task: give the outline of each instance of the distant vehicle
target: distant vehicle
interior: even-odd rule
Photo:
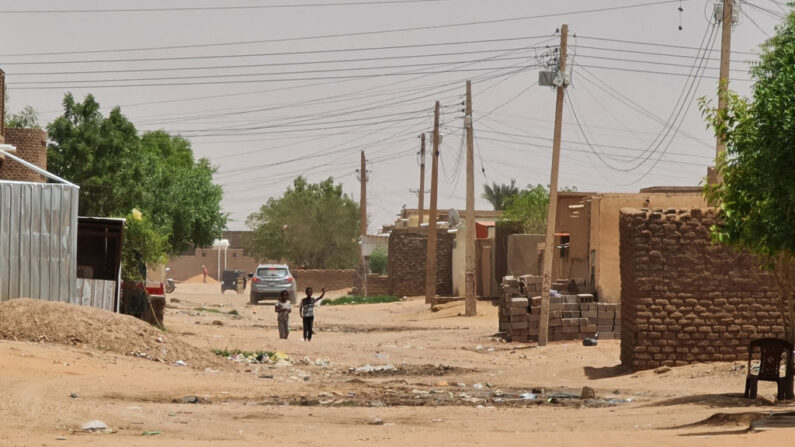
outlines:
[[[246,288],[247,278],[244,272],[240,270],[224,270],[222,275],[221,288],[223,294],[227,290],[235,290],[238,294],[242,294]]]
[[[257,267],[256,273],[251,274],[250,299],[250,304],[256,304],[261,300],[268,298],[278,299],[282,291],[287,290],[289,293],[289,299],[292,304],[296,304],[297,288],[295,278],[290,272],[287,264],[262,264]]]

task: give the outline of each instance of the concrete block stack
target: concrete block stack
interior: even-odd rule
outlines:
[[[598,333],[600,338],[605,339],[619,338],[620,329],[620,306],[616,304],[597,303],[593,295],[588,293],[562,295],[553,291],[550,300],[548,337],[549,341],[582,339],[592,337]],[[519,342],[534,341],[538,339],[540,323],[542,276],[525,275],[518,277],[508,276],[503,279],[499,305],[499,325],[500,331],[510,335],[511,340]]]
[[[527,325],[528,301],[526,297],[523,298],[521,281],[513,276],[506,276],[503,280],[500,291],[499,314],[499,331],[509,335],[512,340],[522,339],[527,340]],[[514,329],[517,331],[515,339],[514,337]]]

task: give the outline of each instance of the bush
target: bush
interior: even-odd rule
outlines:
[[[324,300],[321,304],[328,305],[366,304],[396,302],[403,300],[399,297],[390,295],[360,296],[352,296],[348,295],[332,300]]]
[[[387,273],[388,261],[388,254],[386,250],[382,247],[378,247],[369,255],[369,266],[371,273],[382,274],[382,275]]]

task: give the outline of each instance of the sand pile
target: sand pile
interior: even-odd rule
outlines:
[[[202,283],[203,281],[203,274],[199,274],[182,281],[180,282],[182,283]],[[206,281],[206,283],[211,284],[218,284],[218,281],[213,278],[209,275],[208,274]]]
[[[191,367],[203,370],[208,367],[217,368],[223,365],[223,361],[210,352],[202,350],[131,316],[117,314],[94,308],[63,303],[29,299],[15,299],[0,303],[0,339],[49,343],[78,346],[125,355],[145,358],[171,364],[181,360]]]

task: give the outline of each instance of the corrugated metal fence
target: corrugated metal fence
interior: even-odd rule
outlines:
[[[35,183],[0,181],[0,301],[21,297],[25,297],[82,304],[76,294],[76,267],[78,188],[73,185],[50,183]]]

